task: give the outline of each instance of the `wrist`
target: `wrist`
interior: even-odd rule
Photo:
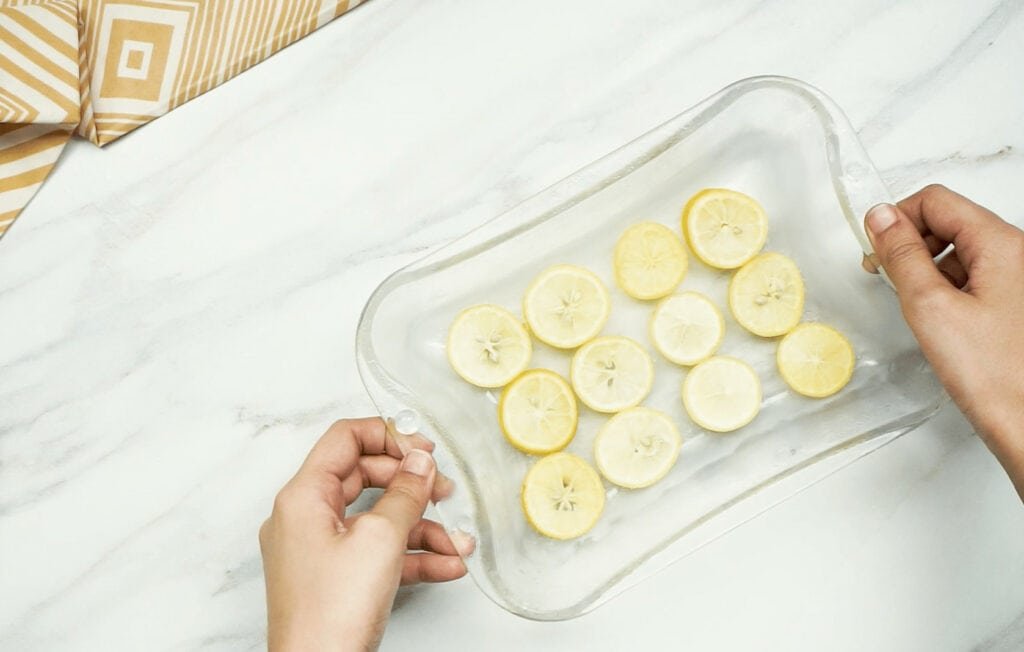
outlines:
[[[311,650],[362,651],[376,649],[379,637],[375,638],[373,629],[368,622],[355,626],[341,618],[334,618],[318,613],[316,609],[302,610],[302,612],[270,618],[268,624],[268,652],[287,652]]]

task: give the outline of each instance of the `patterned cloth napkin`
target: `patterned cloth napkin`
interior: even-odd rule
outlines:
[[[0,0],[0,237],[12,223],[48,175],[70,137],[76,134],[102,146],[226,81],[366,0]]]

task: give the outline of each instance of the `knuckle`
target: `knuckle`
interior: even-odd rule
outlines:
[[[330,431],[342,431],[347,430],[350,426],[350,420],[346,419],[340,419],[335,421],[334,421],[328,429]]]
[[[947,193],[949,190],[946,186],[940,183],[930,183],[922,188],[921,193],[924,195],[928,195],[935,196]]]
[[[411,504],[417,504],[421,501],[420,492],[415,488],[403,483],[396,483],[391,486],[390,492],[394,499]]]
[[[902,265],[908,262],[918,255],[923,245],[921,242],[915,242],[914,240],[902,239],[889,245],[886,252],[886,257],[890,264]]]
[[[298,491],[291,485],[285,485],[278,493],[275,497],[273,507],[273,513],[278,514],[286,514],[292,512],[301,501]]]
[[[395,527],[389,519],[379,514],[372,512],[367,512],[359,517],[353,527],[354,530],[357,530],[372,538],[385,538],[395,536]]]

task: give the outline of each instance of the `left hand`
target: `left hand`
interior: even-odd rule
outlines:
[[[317,649],[374,650],[381,638],[399,584],[450,581],[467,573],[459,554],[470,554],[475,543],[467,536],[450,536],[439,523],[421,518],[429,500],[438,500],[451,493],[451,481],[437,473],[431,454],[432,443],[418,435],[409,438],[413,448],[404,457],[380,417],[335,422],[314,447],[299,470],[277,495],[271,516],[259,530],[267,593],[269,650]],[[370,512],[346,517],[345,510],[366,487],[387,487]]]

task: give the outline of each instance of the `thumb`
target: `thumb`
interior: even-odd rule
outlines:
[[[899,208],[891,204],[878,204],[868,211],[865,221],[865,229],[874,247],[879,261],[903,300],[918,298],[936,289],[947,287],[948,283],[938,270],[927,246],[914,224]]]
[[[392,480],[371,511],[386,518],[399,533],[404,541],[412,528],[420,522],[431,495],[436,474],[436,468],[432,456],[427,452],[417,449],[410,449],[403,459]]]

